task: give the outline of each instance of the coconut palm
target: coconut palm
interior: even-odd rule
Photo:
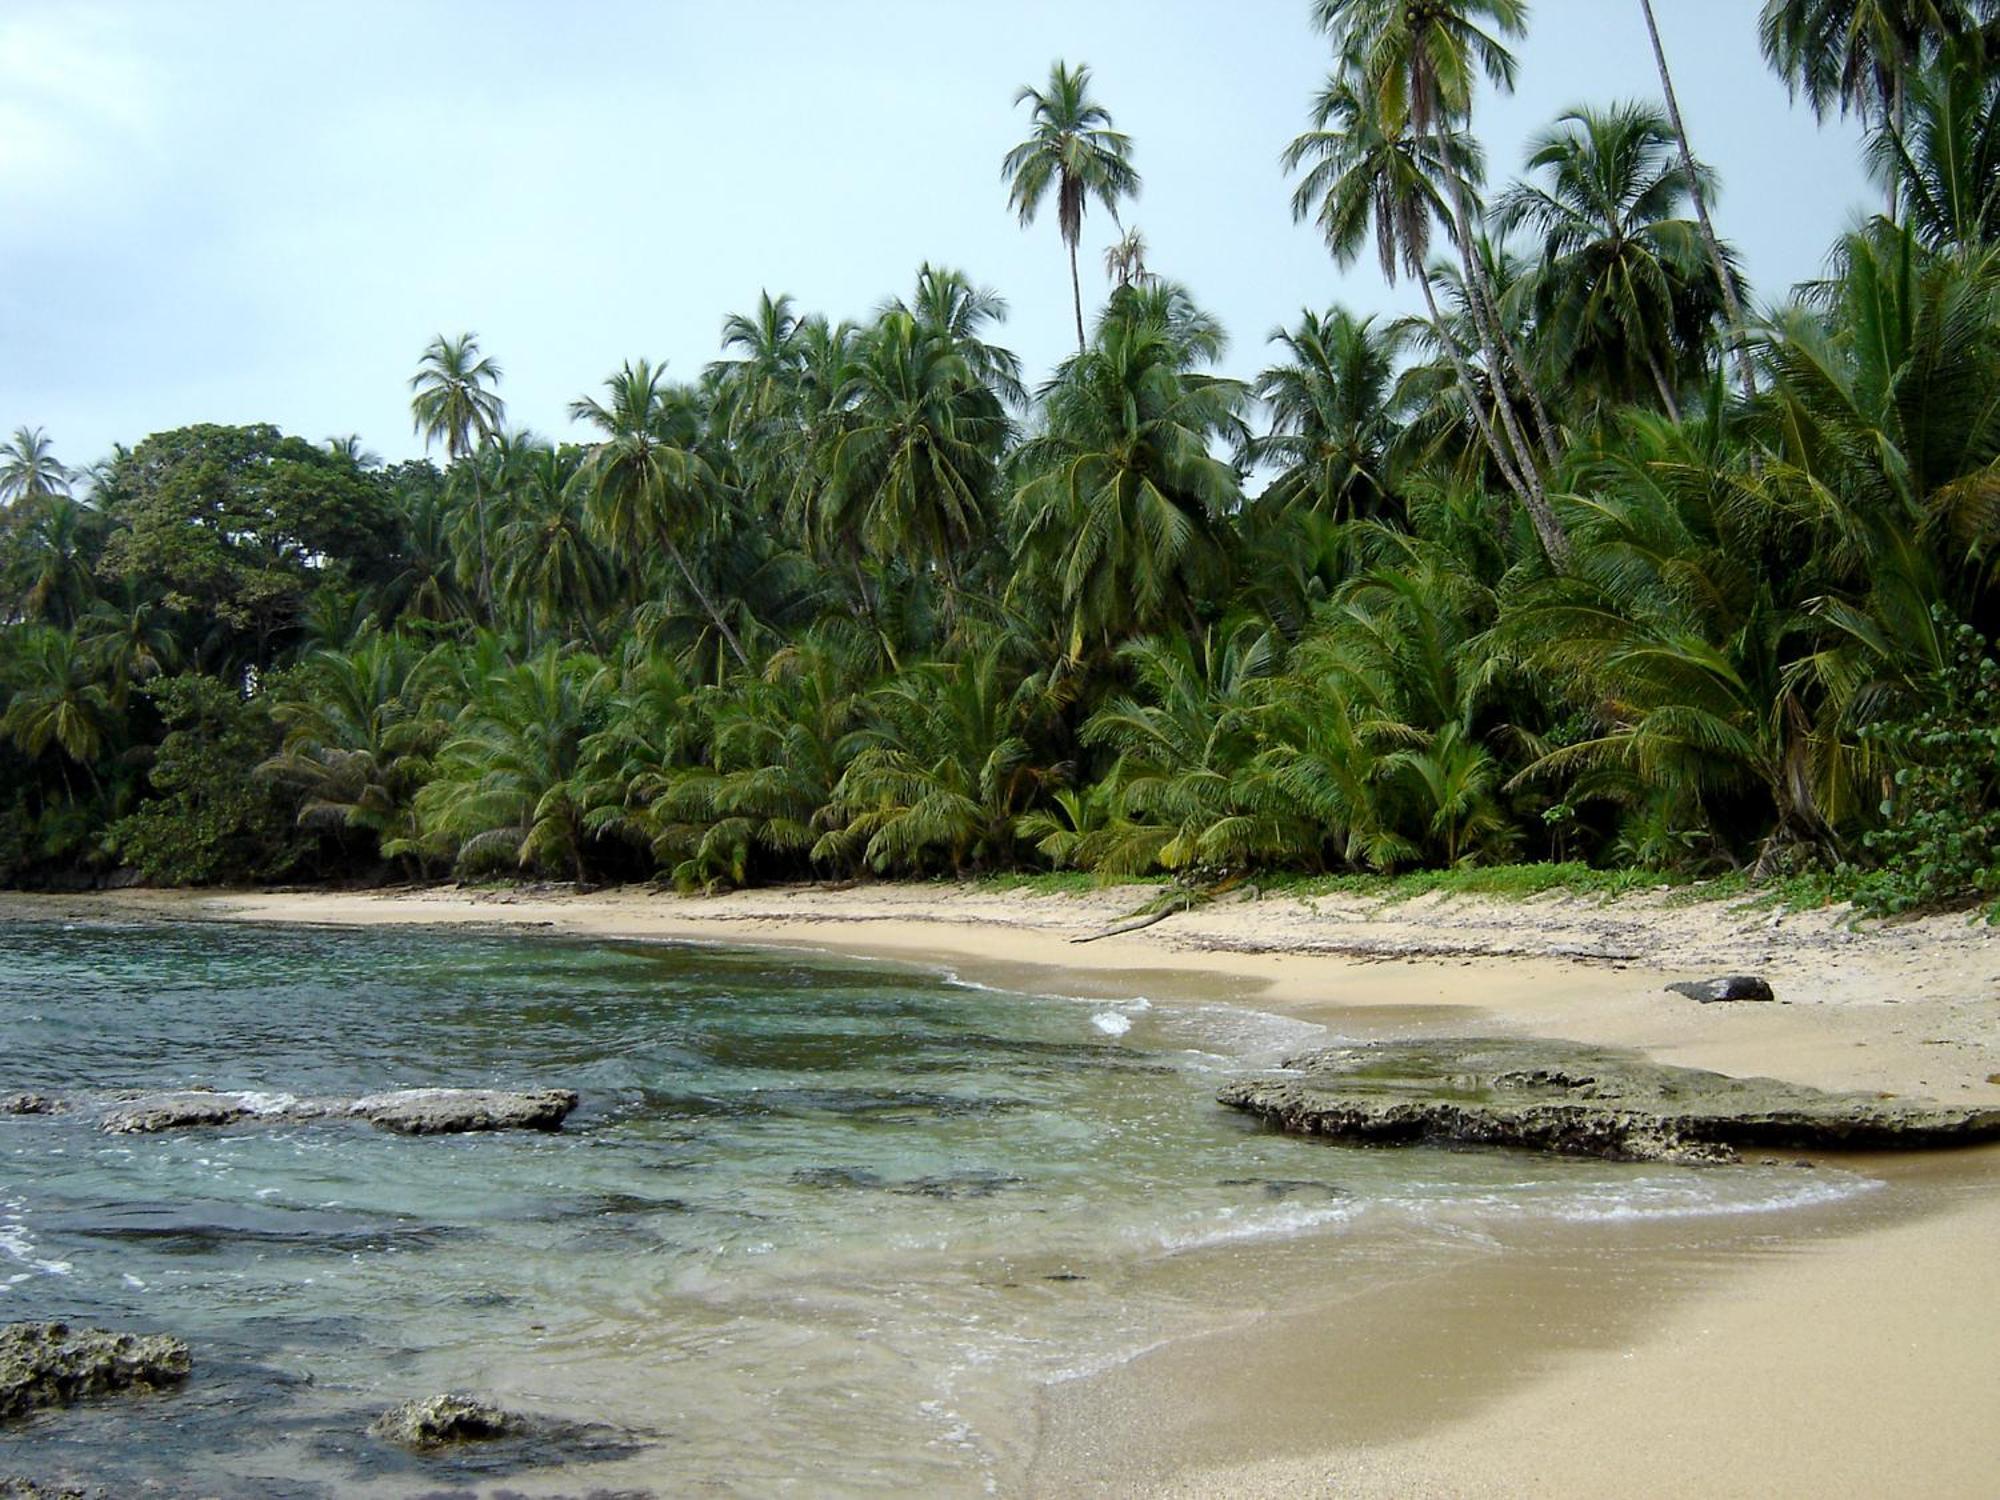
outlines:
[[[5,442],[0,444],[0,504],[16,508],[18,512],[45,499],[69,496],[73,473],[55,459],[51,443],[43,429],[22,426]]]
[[[938,569],[955,582],[959,561],[984,533],[999,451],[1009,428],[999,401],[949,339],[932,334],[908,312],[892,309],[861,337],[836,403],[837,417],[813,456],[819,482],[801,490],[801,525],[812,546],[820,555],[866,551],[880,557],[898,556]]]
[[[1008,302],[991,288],[974,285],[962,272],[925,263],[919,271],[913,296],[907,301],[897,300],[885,305],[882,311],[901,310],[916,320],[927,337],[943,341],[967,366],[976,378],[1013,410],[1027,405],[1027,393],[1022,383],[1020,359],[1012,351],[985,340],[987,328],[1007,321]]]
[[[1144,285],[1153,278],[1147,267],[1147,247],[1143,234],[1135,225],[1127,229],[1123,236],[1104,250],[1104,263],[1107,278],[1117,287]]]
[[[1423,292],[1437,346],[1450,365],[1462,399],[1497,472],[1527,508],[1552,559],[1561,557],[1566,541],[1542,490],[1531,452],[1525,456],[1495,424],[1494,383],[1486,383],[1472,367],[1466,344],[1447,322],[1439,304],[1429,249],[1433,218],[1449,218],[1442,182],[1478,176],[1480,161],[1477,145],[1461,132],[1417,134],[1405,118],[1387,130],[1369,98],[1348,77],[1330,78],[1314,102],[1313,128],[1294,139],[1282,157],[1287,170],[1308,167],[1291,200],[1294,218],[1314,217],[1337,263],[1351,264],[1372,236],[1385,279],[1393,284],[1400,272],[1410,274]]]
[[[1211,443],[1226,441],[1241,447],[1245,435],[1239,414],[1248,393],[1240,383],[1195,371],[1189,332],[1155,316],[1124,317],[1139,289],[1117,293],[1089,350],[1070,360],[1042,390],[1045,429],[1022,448],[1019,461],[1028,479],[1015,496],[1016,529],[1022,554],[1014,583],[1015,592],[1047,587],[1067,618],[1067,653],[1072,660],[1174,619],[1192,620],[1195,595],[1222,567],[1221,534],[1226,518],[1240,504],[1240,483],[1234,467],[1211,454]]]
[[[480,355],[477,334],[467,333],[451,339],[439,333],[426,348],[410,383],[413,430],[424,438],[426,447],[441,441],[454,464],[467,458],[501,431],[505,406],[496,389],[503,373],[496,361]],[[488,531],[484,495],[475,473],[473,483],[477,565],[477,597],[482,610],[490,610],[491,586]]]
[[[1530,142],[1527,164],[1532,177],[1511,187],[1498,203],[1494,223],[1503,233],[1524,227],[1541,240],[1542,263],[1532,287],[1545,360],[1572,380],[1628,402],[1649,383],[1671,415],[1679,416],[1676,392],[1701,366],[1715,315],[1722,306],[1694,222],[1681,216],[1694,188],[1681,165],[1668,120],[1648,105],[1625,104],[1568,111]]]
[[[735,631],[689,565],[681,541],[695,537],[713,481],[710,469],[693,446],[697,431],[687,392],[672,389],[663,370],[643,360],[627,363],[604,383],[608,399],[581,398],[571,405],[571,419],[588,423],[602,434],[576,478],[589,495],[592,524],[614,549],[630,557],[643,557],[650,546],[661,546],[740,666],[750,661]]]
[[[1052,192],[1055,198],[1060,233],[1069,255],[1078,348],[1086,346],[1076,255],[1088,202],[1094,197],[1116,222],[1120,200],[1137,197],[1142,182],[1130,161],[1130,138],[1114,130],[1112,116],[1089,96],[1090,68],[1082,63],[1073,68],[1059,61],[1053,65],[1046,91],[1024,86],[1016,92],[1015,104],[1031,103],[1032,134],[1006,155],[1001,170],[1009,185],[1009,202],[1024,226],[1031,224]]]
[[[1920,240],[1934,250],[1955,247],[1970,251],[2000,241],[2000,72],[1983,65],[1983,55],[1967,45],[1945,47],[1935,63],[1909,80],[1903,121],[1879,126],[1869,133],[1868,152],[1870,171],[1886,187],[1895,187],[1905,204],[1908,220]]]
[[[1755,400],[1757,393],[1755,369],[1750,352],[1748,325],[1736,285],[1712,221],[1709,206],[1710,191],[1703,170],[1698,167],[1680,109],[1677,94],[1651,0],[1639,0],[1661,83],[1664,105],[1677,145],[1684,177],[1690,185],[1691,197],[1703,245],[1722,295],[1729,328],[1728,337],[1745,400]]]
[[[31,756],[40,756],[53,745],[70,761],[83,765],[95,781],[94,763],[120,723],[119,712],[88,651],[67,631],[44,627],[32,630],[14,649],[12,694],[0,718],[0,734]]]
[[[1270,337],[1288,357],[1260,373],[1253,390],[1272,415],[1268,433],[1251,444],[1250,455],[1254,462],[1281,466],[1263,496],[1264,503],[1284,509],[1303,509],[1341,518],[1394,516],[1399,509],[1389,476],[1389,454],[1399,425],[1393,399],[1395,340],[1376,329],[1375,320],[1335,308],[1323,315],[1304,310],[1294,328],[1274,330]]]

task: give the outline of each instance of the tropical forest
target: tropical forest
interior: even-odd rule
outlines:
[[[1073,297],[1075,352],[1038,378],[1007,348],[1005,297],[945,264],[887,268],[872,316],[834,322],[775,289],[721,323],[712,363],[674,373],[634,351],[571,407],[578,440],[551,441],[509,422],[504,353],[464,330],[412,351],[408,412],[428,457],[384,464],[355,440],[208,424],[152,433],[89,463],[27,420],[0,450],[0,882],[18,886],[533,879],[710,890],[764,882],[1034,875],[1209,891],[1240,882],[1539,866],[1676,879],[1810,880],[1881,912],[2000,898],[2000,110],[2000,4],[1993,0],[1768,0],[1759,19],[1765,59],[1803,111],[1860,121],[1875,197],[1802,286],[1750,286],[1732,248],[1721,186],[1683,122],[1656,27],[1657,95],[1583,104],[1549,120],[1519,161],[1487,156],[1477,104],[1509,89],[1531,14],[1525,0],[1316,0],[1326,79],[1269,179],[1330,257],[1290,327],[1226,330],[1127,227],[1144,160],[1087,64],[1061,60],[1012,100],[1020,144],[979,171]],[[1357,262],[1421,293],[1420,316],[1364,316],[1323,300]],[[1219,374],[1225,343],[1269,337],[1256,378]],[[1115,233],[1099,262],[1084,228]]]

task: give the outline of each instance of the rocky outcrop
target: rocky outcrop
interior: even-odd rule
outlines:
[[[1496,1145],[1621,1159],[1708,1163],[1734,1161],[1739,1148],[1876,1149],[1950,1146],[2000,1138],[2000,1108],[1957,1108],[1871,1095],[1831,1093],[1771,1079],[1741,1078],[1653,1063],[1635,1054],[1558,1042],[1494,1039],[1456,1039],[1375,1044],[1315,1051],[1286,1061],[1284,1072],[1230,1083],[1217,1097],[1286,1130],[1364,1144],[1454,1143]]]
[[[391,1092],[363,1097],[347,1107],[347,1112],[396,1133],[417,1135],[519,1129],[556,1131],[579,1103],[578,1093],[563,1088],[521,1092],[427,1088]]]
[[[381,1414],[369,1427],[370,1434],[418,1452],[469,1443],[487,1442],[525,1435],[532,1427],[530,1419],[466,1395],[447,1393],[398,1405]]]
[[[57,1109],[56,1101],[45,1095],[32,1092],[19,1092],[0,1096],[0,1115],[32,1115],[52,1113]]]
[[[1760,977],[1748,975],[1727,975],[1698,981],[1683,981],[1669,984],[1664,988],[1702,1003],[1739,1002],[1770,1002],[1776,998],[1769,983]]]
[[[289,1095],[195,1089],[123,1096],[101,1114],[101,1127],[109,1133],[153,1133],[191,1127],[231,1125],[248,1119],[285,1123],[336,1118],[364,1119],[386,1129],[411,1135],[518,1129],[555,1130],[579,1104],[575,1091],[550,1089],[520,1092],[482,1089],[423,1088],[375,1094],[355,1100],[304,1099]],[[56,1108],[54,1101],[42,1100],[44,1110]]]
[[[16,1417],[44,1407],[58,1406],[125,1390],[155,1390],[180,1383],[190,1374],[192,1363],[187,1344],[167,1335],[138,1336],[53,1323],[13,1323],[0,1328],[0,1419]]]

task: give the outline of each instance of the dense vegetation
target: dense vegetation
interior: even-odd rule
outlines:
[[[500,369],[471,336],[435,340],[411,383],[414,422],[443,460],[383,466],[348,440],[315,445],[264,426],[166,431],[75,474],[28,428],[0,449],[0,878],[22,884],[135,870],[156,881],[531,873],[590,881],[662,876],[685,888],[814,876],[1052,869],[1210,880],[1245,871],[1401,871],[1543,859],[1697,873],[1839,871],[1888,908],[2000,891],[2000,669],[1990,651],[2000,600],[2000,2],[1988,0],[1770,0],[1762,32],[1769,61],[1812,109],[1859,113],[1883,203],[1833,249],[1824,279],[1758,304],[1714,226],[1715,182],[1681,131],[1663,55],[1662,98],[1568,110],[1535,141],[1516,181],[1489,185],[1472,117],[1478,86],[1509,87],[1523,0],[1318,0],[1333,67],[1286,159],[1295,206],[1343,266],[1368,253],[1422,290],[1429,315],[1392,323],[1329,307],[1271,335],[1270,367],[1247,386],[1213,372],[1225,335],[1188,289],[1152,273],[1136,230],[1105,254],[1109,294],[1091,316],[1076,256],[1088,208],[1115,212],[1140,189],[1132,151],[1077,66],[1020,95],[1029,131],[1003,173],[1022,223],[1056,219],[1075,290],[1079,350],[1032,392],[1000,339],[1004,301],[938,266],[864,325],[833,324],[776,295],[725,323],[719,359],[686,384],[637,359],[572,408],[590,441],[554,444],[506,425]]]

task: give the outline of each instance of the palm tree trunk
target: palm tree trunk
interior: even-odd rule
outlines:
[[[1679,425],[1682,420],[1681,413],[1671,387],[1653,354],[1649,349],[1645,354],[1648,368],[1666,410],[1672,421]]]
[[[1527,489],[1506,448],[1499,440],[1454,337],[1445,323],[1428,274],[1421,274],[1416,278],[1423,292],[1433,326],[1452,366],[1463,396],[1488,450],[1503,478],[1525,505],[1527,499]]]
[[[662,541],[669,555],[700,604],[729,646],[739,665],[749,667],[748,659],[736,635],[714,603],[698,582],[672,538],[663,534]]]
[[[1524,470],[1536,468],[1532,452],[1525,446],[1512,417],[1511,403],[1505,399],[1503,382],[1506,363],[1516,370],[1529,404],[1547,460],[1552,465],[1558,461],[1561,449],[1529,368],[1498,315],[1496,289],[1490,286],[1472,229],[1469,199],[1463,179],[1455,171],[1449,172],[1453,202],[1453,223],[1466,275],[1467,294],[1489,369],[1494,375],[1496,397],[1502,402],[1503,416],[1515,441],[1522,444],[1520,454]]]
[[[1076,333],[1079,354],[1085,353],[1086,345],[1084,327],[1081,311],[1081,299],[1077,257],[1077,244],[1074,239],[1067,242],[1072,283]]]
[[[1723,257],[1699,178],[1650,0],[1640,0],[1661,81],[1666,110],[1677,139],[1683,171],[1687,178],[1700,234],[1717,279],[1730,325],[1730,344],[1746,400],[1754,401],[1758,393],[1754,369],[1749,351],[1746,321],[1739,297]]]

